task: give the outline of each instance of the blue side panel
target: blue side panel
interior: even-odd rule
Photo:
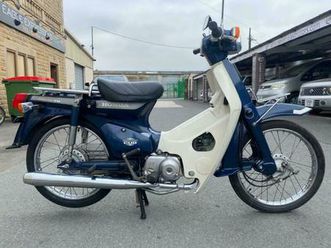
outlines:
[[[89,115],[85,115],[84,118],[94,125],[100,131],[103,136],[111,158],[114,159],[121,159],[123,153],[130,151],[139,147],[141,151],[141,156],[145,156],[156,151],[159,141],[160,137],[160,133],[153,131],[150,127],[142,126],[139,120],[134,121],[134,120],[129,121],[125,120],[109,120],[108,118],[101,116]],[[130,146],[125,144],[124,141],[128,139],[134,139],[137,143]]]

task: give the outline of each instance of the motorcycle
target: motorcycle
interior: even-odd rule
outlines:
[[[157,100],[163,95],[163,86],[157,82],[119,82],[109,81],[101,78],[91,84],[88,90],[75,90],[35,88],[41,92],[39,95],[17,94],[13,104],[24,113],[24,119],[17,132],[13,146],[18,147],[28,145],[26,161],[28,172],[23,176],[24,183],[32,185],[47,199],[62,206],[75,208],[88,206],[102,200],[112,189],[134,189],[140,207],[142,220],[146,218],[145,206],[149,204],[146,192],[158,195],[164,195],[181,191],[199,192],[211,176],[220,177],[229,177],[231,185],[239,198],[252,207],[261,211],[273,213],[285,212],[298,208],[310,200],[317,191],[323,180],[325,165],[324,155],[320,145],[314,136],[304,128],[287,120],[275,120],[274,117],[293,116],[301,116],[306,114],[312,109],[302,106],[275,102],[257,107],[252,101],[235,66],[227,59],[228,55],[240,51],[239,28],[225,30],[209,17],[204,28],[210,30],[210,35],[203,35],[201,48],[194,50],[194,54],[200,54],[207,59],[211,67],[207,74],[208,81],[212,92],[209,108],[169,131],[159,132],[153,130],[149,123],[149,115]]]

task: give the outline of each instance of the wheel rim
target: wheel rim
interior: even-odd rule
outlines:
[[[292,130],[281,128],[275,128],[264,131],[266,139],[276,163],[278,170],[273,176],[273,178],[268,178],[262,174],[253,170],[253,171],[238,173],[239,182],[248,195],[263,204],[273,206],[281,206],[293,203],[304,196],[312,186],[317,176],[317,156],[311,144],[300,134]],[[243,157],[248,159],[252,154],[252,150],[249,142],[244,146]]]
[[[49,130],[40,140],[37,145],[34,156],[34,167],[36,171],[41,172],[60,174],[87,174],[83,171],[68,171],[64,173],[63,170],[57,168],[57,165],[65,159],[68,153],[66,152],[69,136],[70,125],[62,125]],[[109,155],[105,145],[101,138],[91,130],[85,127],[77,126],[77,132],[76,143],[73,152],[73,159],[77,161],[100,160],[108,160]],[[85,199],[96,194],[101,189],[91,188],[65,187],[44,186],[48,191],[53,194],[64,199],[71,200],[78,200]]]

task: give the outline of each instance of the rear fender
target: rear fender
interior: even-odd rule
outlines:
[[[12,144],[11,148],[15,148],[20,147],[29,143],[34,134],[36,130],[46,123],[55,119],[62,118],[67,118],[71,116],[71,109],[67,109],[55,107],[51,107],[47,106],[39,109],[35,109],[26,113],[25,113],[23,122],[20,125],[16,134],[13,145]]]

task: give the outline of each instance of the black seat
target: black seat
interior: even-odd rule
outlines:
[[[158,82],[143,81],[139,82],[124,82],[112,81],[101,78],[97,78],[97,82],[100,93],[106,100],[116,102],[147,102],[151,101],[156,100],[161,97],[164,91],[163,86]]]

